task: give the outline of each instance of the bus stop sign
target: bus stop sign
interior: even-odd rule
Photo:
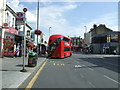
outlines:
[[[23,25],[24,24],[25,16],[24,12],[17,12],[16,15],[16,24],[19,25]]]

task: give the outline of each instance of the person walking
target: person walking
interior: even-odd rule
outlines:
[[[115,56],[117,52],[117,51],[115,49],[113,52]]]

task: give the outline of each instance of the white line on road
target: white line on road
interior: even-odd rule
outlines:
[[[94,69],[90,68],[89,67],[85,65],[81,65],[81,66],[88,67],[88,69],[94,71]]]
[[[83,78],[85,77],[81,74],[79,75]]]
[[[110,80],[111,80],[116,83],[120,84],[119,82],[105,75],[103,76],[107,78]]]
[[[87,66],[85,65],[80,65],[85,67]]]
[[[94,71],[94,69],[90,68],[87,69]]]
[[[75,65],[75,68],[79,68],[83,66],[80,65]]]
[[[87,81],[94,89],[95,87],[90,81]]]

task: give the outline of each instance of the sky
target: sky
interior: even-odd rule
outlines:
[[[118,2],[113,0],[111,1],[107,0],[102,2],[98,0],[97,1],[97,3],[95,0],[91,1],[91,0],[86,1],[84,0],[84,3],[83,1],[75,0],[59,0],[61,1],[55,0],[40,0],[39,15],[39,29],[45,34],[46,38],[47,41],[49,37],[49,27],[51,27],[50,30],[50,35],[57,34],[61,34],[67,36],[72,36],[70,37],[76,36],[76,37],[80,36],[82,38],[84,37],[85,29],[87,29],[87,33],[93,26],[93,24],[97,24],[97,25],[101,24],[105,24],[106,26],[114,31],[118,31]],[[26,11],[27,22],[33,29],[34,31],[37,27],[36,23],[37,21],[37,0],[25,0],[27,1],[21,0],[7,0],[7,4],[16,12],[22,12],[24,7],[28,9],[27,13]],[[86,25],[86,28],[85,27]]]

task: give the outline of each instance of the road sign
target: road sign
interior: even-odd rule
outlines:
[[[16,24],[19,25],[24,25],[24,19],[22,18],[16,18]]]
[[[24,8],[23,11],[26,12],[27,12],[27,8]]]
[[[25,18],[25,16],[24,12],[17,12],[16,15],[17,15],[16,18]]]
[[[17,12],[16,15],[16,24],[19,25],[23,25],[25,20],[25,16],[24,12]]]

